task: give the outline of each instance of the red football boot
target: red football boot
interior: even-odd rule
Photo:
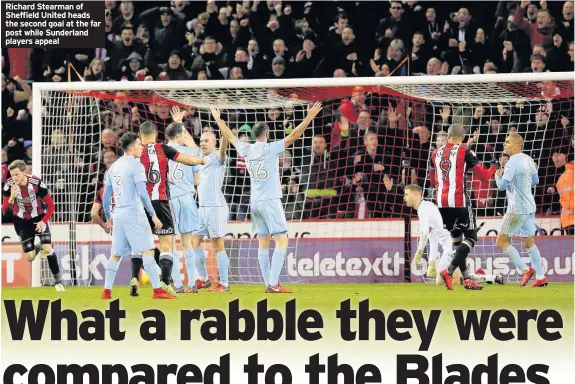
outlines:
[[[474,281],[469,279],[464,281],[464,288],[467,290],[482,290],[484,287],[478,284]]]
[[[283,294],[290,294],[293,292],[292,291],[283,287],[282,287],[279,283],[274,286],[268,286],[266,290],[266,293]]]
[[[225,286],[219,283],[213,288],[208,290],[210,291],[208,292],[230,292],[230,290],[229,286]]]
[[[530,268],[525,272],[523,274],[522,282],[520,283],[520,287],[524,287],[535,273],[535,270],[532,268]]]
[[[101,299],[106,300],[110,300],[112,299],[111,290],[109,289],[104,289],[101,295]]]
[[[447,289],[448,290],[453,290],[453,277],[448,274],[447,269],[443,271],[442,270],[441,275],[442,279],[444,280],[445,286]]]
[[[168,299],[166,300],[176,299],[177,297],[170,294],[163,289],[162,288],[158,288],[153,290],[153,299]]]
[[[202,281],[199,279],[197,279],[195,283],[197,289],[205,289],[210,288],[212,284],[210,279],[205,280],[207,281]]]
[[[538,287],[546,287],[549,283],[547,278],[545,277],[541,279],[536,279],[534,283],[530,286],[533,288]]]

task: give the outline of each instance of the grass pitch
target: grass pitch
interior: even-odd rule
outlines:
[[[264,285],[232,285],[230,293],[208,292],[204,290],[197,294],[180,295],[177,300],[152,300],[152,289],[148,286],[140,287],[140,297],[135,298],[129,297],[128,286],[113,287],[113,299],[120,299],[121,308],[126,310],[128,319],[132,313],[140,315],[142,310],[152,308],[162,309],[168,316],[172,311],[176,316],[181,309],[207,309],[214,308],[226,311],[230,301],[239,299],[241,308],[255,308],[258,301],[268,299],[268,307],[282,308],[288,300],[297,299],[297,310],[312,308],[324,313],[335,311],[343,300],[351,299],[352,305],[366,299],[370,299],[370,307],[384,310],[403,309],[407,310],[416,309],[426,310],[437,309],[449,310],[458,309],[506,309],[510,310],[527,309],[554,309],[560,311],[566,320],[573,320],[574,302],[574,283],[552,283],[546,288],[519,288],[518,283],[503,285],[486,285],[483,291],[465,291],[462,286],[455,286],[453,291],[449,292],[443,287],[430,284],[350,284],[292,285],[286,286],[294,291],[294,294],[277,295],[263,294]],[[62,299],[62,307],[80,311],[91,308],[104,310],[108,308],[109,303],[100,299],[102,287],[67,287],[67,292],[59,293],[52,287],[41,288],[2,288],[2,300],[15,300],[17,303],[25,299],[37,300],[46,299],[51,300]]]

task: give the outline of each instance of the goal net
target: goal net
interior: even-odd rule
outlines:
[[[270,127],[270,141],[284,138],[304,119],[308,103],[321,100],[324,108],[299,140],[280,155],[279,164],[283,194],[282,203],[288,222],[290,240],[286,262],[280,278],[283,283],[305,283],[422,282],[427,264],[417,267],[412,262],[419,234],[416,213],[403,204],[403,187],[414,182],[423,187],[426,199],[434,199],[435,191],[428,178],[430,152],[446,141],[446,131],[451,124],[463,124],[468,134],[465,140],[483,162],[508,160],[502,153],[505,136],[514,131],[525,137],[525,152],[537,162],[541,181],[535,190],[538,209],[539,245],[547,272],[556,281],[574,279],[569,259],[573,252],[573,237],[562,232],[560,218],[561,207],[555,183],[573,154],[573,73],[444,76],[344,79],[319,79],[216,81],[44,83],[34,86],[34,172],[48,182],[57,208],[52,221],[52,237],[67,284],[103,285],[105,262],[110,253],[111,237],[91,221],[90,208],[102,185],[106,170],[121,154],[116,144],[124,132],[137,132],[141,123],[152,120],[159,129],[159,140],[165,140],[165,129],[171,121],[170,108],[176,105],[188,111],[183,123],[198,143],[202,132],[213,131],[219,136],[218,128],[207,109],[212,103],[221,109],[223,118],[241,140],[254,142],[252,128],[256,122],[264,122]],[[262,283],[257,260],[258,243],[250,223],[250,181],[244,160],[230,145],[224,191],[230,210],[225,244],[230,260],[230,283]],[[470,257],[470,268],[515,279],[519,276],[506,256],[495,247],[495,236],[506,207],[505,193],[497,191],[494,181],[482,182],[468,175],[467,182],[479,226],[483,225],[478,243]],[[210,277],[217,282],[215,255],[208,239],[201,244],[207,255]],[[34,285],[51,284],[48,266],[38,265]],[[124,262],[115,280],[120,284],[129,284],[130,263]]]

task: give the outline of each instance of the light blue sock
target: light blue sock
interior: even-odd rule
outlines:
[[[542,264],[540,252],[537,246],[536,245],[528,249],[527,247],[527,250],[531,261],[531,265],[535,270],[537,279],[541,279],[545,277]]]
[[[152,256],[147,256],[149,257],[143,256],[143,267],[146,272],[149,276],[150,282],[154,289],[160,288],[161,284],[160,283],[160,277],[158,273],[158,269],[157,264],[155,260]]]
[[[104,284],[105,289],[112,289],[117,271],[119,267],[119,261],[108,259],[105,269],[105,286]]]
[[[504,252],[512,261],[515,265],[518,271],[522,273],[528,270],[529,268],[523,260],[520,255],[516,248],[512,245],[510,245],[506,250],[505,248]]]
[[[216,253],[218,273],[219,273],[219,283],[225,286],[228,286],[228,278],[229,260],[228,256],[225,250]]]
[[[194,250],[196,271],[201,280],[206,280],[208,277],[208,275],[206,263],[206,257],[205,253],[202,248],[197,248],[195,249]]]
[[[195,253],[193,249],[187,249],[185,250],[184,251],[184,255],[187,275],[188,281],[188,287],[190,288],[194,286],[195,284],[196,277],[195,258]]]
[[[270,264],[269,249],[260,249],[262,248],[258,249],[258,259],[261,272],[266,287],[269,285],[270,281]]]
[[[271,266],[270,282],[269,282],[272,287],[278,284],[281,271],[283,267],[287,250],[282,248],[276,247],[274,250],[272,257]]]
[[[181,288],[183,284],[180,270],[181,272],[181,264],[180,255],[177,249],[175,247],[172,254],[173,256],[172,274],[171,272],[172,279],[174,283],[175,288]]]

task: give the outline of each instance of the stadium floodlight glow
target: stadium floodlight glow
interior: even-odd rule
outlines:
[[[417,234],[417,222],[403,205],[400,186],[415,181],[424,184],[427,163],[423,157],[440,132],[453,123],[463,124],[487,162],[498,153],[498,142],[490,142],[512,128],[526,136],[526,150],[543,168],[551,145],[555,145],[562,130],[561,120],[573,107],[573,72],[482,75],[259,80],[35,83],[33,89],[33,173],[48,183],[56,204],[56,211],[52,221],[52,238],[58,254],[64,257],[62,273],[80,284],[99,283],[98,269],[108,255],[110,237],[97,226],[90,224],[89,210],[106,167],[113,157],[99,148],[100,134],[105,128],[118,132],[136,129],[143,120],[153,120],[161,130],[170,122],[169,109],[173,104],[188,109],[195,117],[186,120],[187,127],[196,135],[213,122],[206,108],[213,103],[219,107],[230,127],[249,140],[251,128],[255,122],[264,121],[270,126],[272,140],[281,138],[301,120],[310,101],[324,101],[324,109],[303,136],[280,160],[291,240],[282,282],[382,282],[421,281],[421,271],[410,264],[412,234]],[[259,283],[261,279],[257,263],[257,245],[247,221],[249,212],[249,183],[246,179],[245,166],[232,149],[224,190],[231,210],[228,247],[231,283]],[[477,183],[473,200],[481,211],[477,216],[491,216],[481,235],[497,227],[496,207],[483,202],[495,186]],[[483,262],[482,268],[498,268],[500,254],[491,238],[482,238],[475,249],[474,258]],[[376,155],[383,159],[379,168],[367,162],[368,151],[360,126],[366,121],[378,134]],[[44,275],[41,259],[37,258],[33,265],[33,287],[49,283],[49,274]],[[323,136],[324,143],[314,143],[322,152],[315,160],[313,155],[314,135]],[[543,228],[556,228],[549,217],[538,224]],[[211,249],[206,244],[209,262],[215,264]],[[77,263],[75,268],[65,268],[70,259]],[[345,108],[342,98],[352,99]],[[353,181],[359,172],[365,179]],[[370,114],[359,116],[362,109],[368,110]],[[366,187],[358,192],[358,184]]]

